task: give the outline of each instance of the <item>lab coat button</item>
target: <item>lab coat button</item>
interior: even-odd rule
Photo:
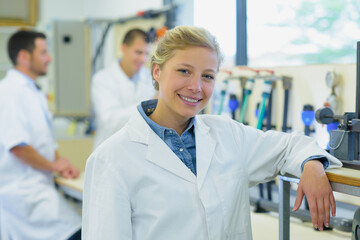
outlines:
[[[183,148],[180,148],[179,151],[182,152],[183,150]]]

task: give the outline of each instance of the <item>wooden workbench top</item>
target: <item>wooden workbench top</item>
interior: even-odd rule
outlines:
[[[60,185],[66,186],[75,190],[78,191],[82,192],[83,191],[84,177],[85,172],[81,172],[78,178],[74,179],[68,179],[61,177],[55,177],[55,182]]]
[[[358,170],[347,168],[336,168],[334,169],[330,169],[326,170],[326,175],[327,173],[328,178],[331,182],[340,183],[353,186],[360,187],[360,170]]]

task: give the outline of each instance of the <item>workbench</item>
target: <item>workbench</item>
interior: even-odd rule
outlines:
[[[331,186],[334,191],[360,197],[360,171],[358,170],[347,168],[337,168],[335,169],[330,169],[326,170],[326,173],[330,182]],[[279,240],[286,240],[290,239],[290,183],[293,182],[298,183],[300,179],[293,177],[279,175]]]

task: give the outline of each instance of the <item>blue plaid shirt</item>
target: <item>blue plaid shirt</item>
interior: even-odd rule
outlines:
[[[153,121],[148,117],[155,109],[157,105],[157,99],[145,101],[138,105],[137,109],[153,131],[162,139],[177,156],[196,176],[196,147],[195,143],[194,122],[194,118],[192,118],[188,126],[180,137],[175,130],[161,126]]]

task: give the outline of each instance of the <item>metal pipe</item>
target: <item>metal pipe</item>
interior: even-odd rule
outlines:
[[[272,118],[272,105],[273,91],[273,87],[272,89],[269,96],[268,100],[267,113],[266,130],[271,130],[272,126],[271,122]]]
[[[97,47],[95,55],[92,61],[92,68],[93,74],[95,73],[96,69],[96,64],[97,60],[101,53],[105,42],[106,37],[112,25],[112,23],[109,23],[106,27],[103,34],[100,42],[98,46]]]
[[[289,89],[285,89],[284,96],[284,104],[283,119],[282,130],[283,132],[287,132],[287,125],[288,113],[288,109],[289,93]]]
[[[282,76],[281,79],[283,84],[284,94],[284,104],[283,119],[282,130],[283,132],[287,132],[288,129],[287,124],[288,118],[289,100],[289,96],[292,82],[292,78],[287,76]]]
[[[247,0],[236,0],[236,10],[238,14],[236,16],[236,22],[237,27],[236,34],[237,38],[236,43],[236,55],[235,57],[236,65],[248,65],[247,44]]]
[[[357,58],[356,77],[356,110],[355,117],[356,119],[360,119],[360,41],[358,41],[357,44]],[[359,160],[359,134],[357,133],[355,133],[355,160]]]

